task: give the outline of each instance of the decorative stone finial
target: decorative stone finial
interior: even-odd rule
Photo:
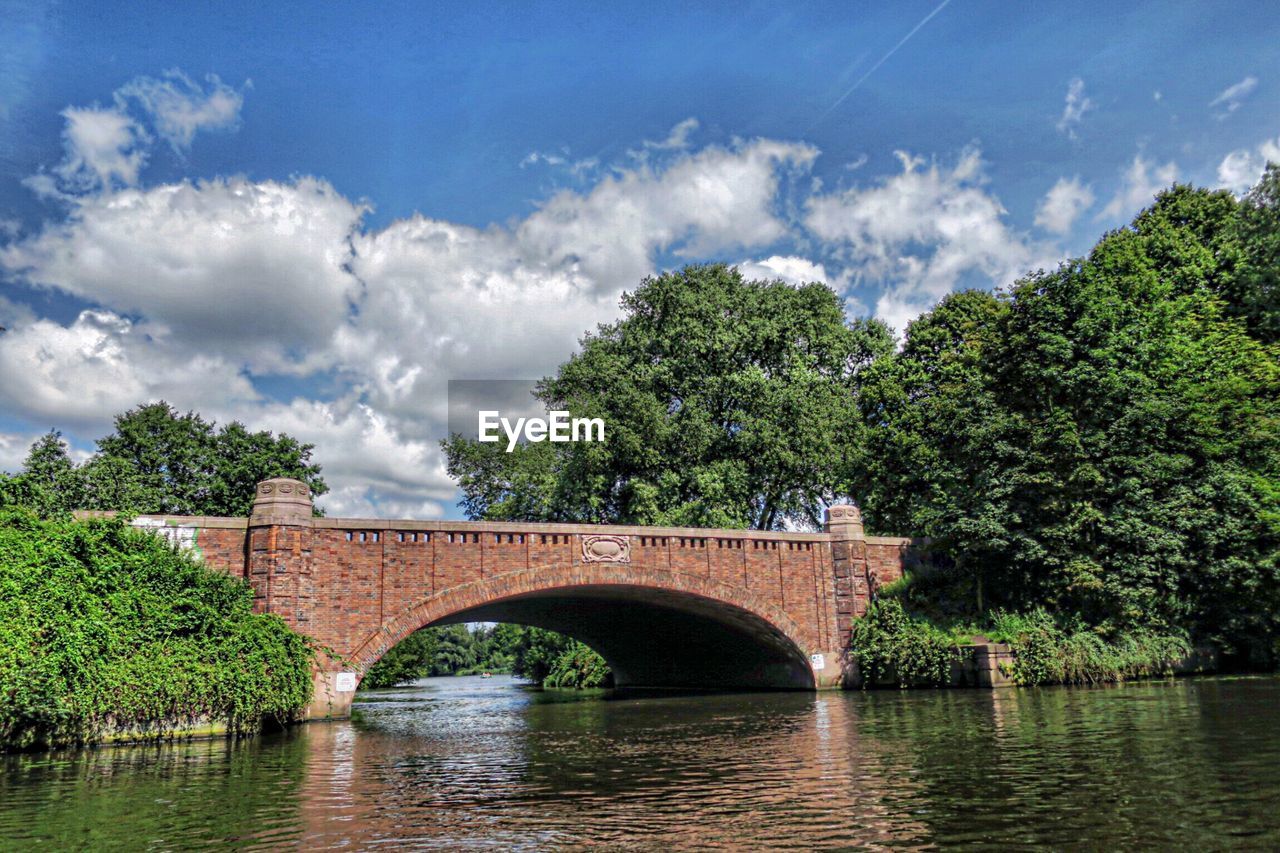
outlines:
[[[307,484],[299,480],[288,478],[271,478],[258,484],[250,520],[275,519],[311,519],[313,512],[313,506],[310,490]]]
[[[826,510],[825,526],[828,532],[837,538],[848,539],[861,539],[865,538],[861,514],[859,508],[853,505],[833,505]]]

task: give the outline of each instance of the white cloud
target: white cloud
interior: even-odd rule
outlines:
[[[25,433],[18,433],[0,432],[0,473],[14,474],[19,472],[31,445],[37,436]]]
[[[437,443],[445,434],[447,379],[475,377],[536,377],[554,371],[584,332],[616,316],[618,295],[655,270],[659,253],[710,258],[765,249],[789,231],[776,209],[783,175],[808,168],[818,152],[802,144],[756,139],[694,151],[670,150],[662,163],[633,163],[579,191],[561,190],[524,220],[482,229],[416,215],[374,230],[364,227],[366,208],[313,177],[278,183],[234,178],[82,193],[71,199],[66,217],[0,249],[0,267],[34,285],[72,294],[95,305],[67,324],[24,316],[0,340],[0,404],[16,418],[55,423],[93,438],[110,430],[110,417],[141,402],[162,398],[220,421],[237,418],[252,428],[285,431],[313,444],[334,492],[323,501],[331,513],[436,515],[454,494]],[[330,394],[277,401],[260,395],[246,376],[282,371],[325,386]]]
[[[229,130],[238,127],[240,111],[243,105],[243,95],[225,84],[215,75],[207,75],[208,90],[202,87],[181,71],[175,69],[166,73],[162,79],[139,77],[117,90],[115,97],[118,103],[134,99],[151,116],[157,133],[177,150],[189,148],[197,131],[219,129]]]
[[[681,156],[661,169],[643,163],[605,178],[586,193],[563,191],[550,198],[539,210],[518,225],[515,236],[530,262],[563,268],[609,288],[634,282],[650,270],[653,252],[671,250],[682,256],[703,257],[780,240],[788,230],[772,209],[782,170],[807,168],[817,156],[817,150],[807,145],[760,139],[726,148],[712,147]]]
[[[540,164],[555,168],[563,168],[576,178],[582,178],[598,168],[599,162],[597,158],[584,158],[576,160],[571,160],[569,150],[565,147],[560,154],[536,151],[532,151],[520,161],[519,165],[522,170]]]
[[[1084,81],[1077,76],[1069,82],[1063,111],[1056,126],[1059,131],[1065,133],[1072,139],[1076,138],[1076,129],[1082,121],[1084,114],[1095,106],[1092,100],[1085,95],[1085,88]]]
[[[824,266],[802,257],[774,255],[761,260],[740,262],[736,265],[744,278],[758,280],[782,280],[793,285],[799,285],[815,282],[822,282],[836,287],[838,283],[832,280]]]
[[[690,117],[674,125],[665,140],[656,142],[648,141],[644,142],[645,147],[663,150],[687,150],[690,144],[689,140],[691,135],[701,126],[696,118]]]
[[[244,97],[211,74],[206,79],[207,91],[180,71],[172,69],[161,79],[140,76],[113,92],[111,107],[67,107],[61,114],[66,122],[63,134],[65,159],[49,172],[29,177],[24,183],[39,195],[46,197],[136,186],[149,155],[152,138],[145,125],[149,122],[156,133],[177,151],[188,149],[197,130],[236,128]],[[135,103],[141,115],[130,113]]]
[[[140,171],[147,159],[146,144],[149,138],[144,129],[128,115],[118,109],[84,108],[69,107],[60,114],[65,118],[64,141],[66,160],[53,170],[71,190],[87,190],[99,186],[109,188],[118,184],[129,186],[137,184]]]
[[[108,311],[86,310],[66,327],[45,318],[17,326],[0,335],[0,398],[9,412],[71,428],[106,425],[111,416],[144,401],[164,398],[183,406],[221,408],[258,397],[248,381],[225,359],[168,348],[147,333],[147,326]]]
[[[868,188],[855,188],[810,199],[805,225],[854,271],[855,281],[883,284],[874,313],[902,333],[906,323],[970,277],[977,276],[984,287],[1005,284],[1029,270],[1055,259],[1057,251],[1035,243],[1006,224],[1006,212],[998,199],[987,190],[980,152],[969,148],[950,169],[898,151],[902,172]]]
[[[258,370],[296,369],[302,359],[295,353],[326,344],[358,295],[359,281],[345,269],[351,254],[349,242],[367,208],[344,198],[323,181],[305,178],[286,183],[220,179],[196,184],[184,183],[77,197],[69,216],[32,237],[0,249],[0,264],[36,285],[56,288],[123,314],[149,318],[156,334],[170,334],[194,347],[239,357]]]
[[[1238,193],[1246,191],[1254,185],[1261,176],[1268,162],[1280,163],[1280,138],[1266,140],[1253,150],[1245,148],[1238,149],[1227,154],[1218,166],[1217,177],[1219,184]]]
[[[1069,231],[1080,214],[1094,203],[1095,197],[1090,187],[1081,183],[1078,177],[1072,178],[1060,178],[1044,197],[1037,208],[1034,223],[1052,233],[1064,234]]]
[[[1228,87],[1216,96],[1209,104],[1210,108],[1220,107],[1219,117],[1223,117],[1238,110],[1244,101],[1256,88],[1258,84],[1258,78],[1247,75],[1244,79]]]
[[[1138,154],[1122,173],[1121,184],[1116,193],[1099,214],[1095,217],[1095,221],[1125,219],[1135,214],[1142,208],[1152,203],[1157,192],[1168,187],[1178,179],[1178,168],[1173,161],[1161,165],[1149,160]]]
[[[567,163],[566,157],[556,154],[533,151],[524,157],[519,164],[522,169],[542,163],[551,166],[561,166]]]

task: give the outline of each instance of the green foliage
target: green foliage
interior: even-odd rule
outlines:
[[[822,502],[847,493],[844,478],[861,446],[862,428],[852,396],[862,370],[893,346],[887,329],[877,321],[846,323],[839,296],[823,284],[746,281],[734,267],[696,266],[648,279],[621,300],[624,318],[585,337],[580,350],[539,386],[538,397],[550,408],[603,419],[607,426],[605,443],[528,444],[508,454],[504,447],[452,438],[445,443],[450,473],[458,478],[470,518],[580,521],[780,529],[788,520],[814,525]]]
[[[112,518],[78,522],[39,519],[28,511],[0,510],[0,745],[8,749],[90,743],[100,739],[114,727],[151,726],[158,736],[177,723],[205,718],[225,721],[233,732],[252,732],[265,715],[285,721],[310,700],[312,649],[276,617],[252,613],[252,592],[246,584],[205,568],[159,538]]]
[[[1191,645],[1184,636],[1158,634],[1147,631],[1132,631],[1111,640],[1079,624],[1065,627],[1041,608],[1025,615],[997,611],[992,618],[992,627],[986,634],[995,641],[1011,643],[1016,652],[1012,676],[1017,683],[1025,685],[1048,684],[1083,684],[1109,682],[1171,673],[1175,663],[1191,653]]]
[[[402,684],[431,675],[437,647],[436,630],[428,628],[417,631],[388,651],[365,675],[361,682],[362,689],[382,689]]]
[[[1225,294],[1229,311],[1245,320],[1251,333],[1264,343],[1273,344],[1280,340],[1280,165],[1269,163],[1261,180],[1243,199],[1234,237],[1239,244],[1243,255]]]
[[[0,505],[27,506],[45,518],[79,509],[114,510],[156,514],[245,516],[250,513],[258,481],[283,475],[307,481],[316,496],[328,491],[317,465],[310,461],[313,448],[281,433],[251,432],[236,421],[219,428],[194,413],[180,414],[165,402],[142,405],[115,418],[115,432],[98,440],[97,453],[81,466],[74,465],[59,432],[51,432],[34,443],[19,475],[0,478]]]
[[[453,674],[469,674],[475,669],[480,657],[480,649],[476,637],[465,624],[456,624],[437,629],[436,651],[432,674],[436,675]]]
[[[1241,202],[1224,193],[1175,186],[1126,228],[1107,234],[1087,257],[1029,276],[998,296],[973,292],[952,295],[908,327],[903,349],[878,360],[865,372],[859,399],[866,445],[852,478],[872,529],[928,536],[945,559],[934,589],[965,592],[953,615],[978,619],[992,607],[1027,612],[1039,607],[1074,618],[1108,636],[1171,635],[1183,630],[1236,647],[1269,647],[1280,628],[1280,360],[1269,325],[1275,318],[1276,186],[1280,178],[1272,168],[1262,189]],[[1084,634],[1076,644],[1084,660],[1090,640]]]
[[[957,637],[925,620],[908,614],[897,598],[882,598],[872,603],[864,617],[854,621],[851,642],[851,652],[858,665],[864,685],[892,682],[904,687],[919,686],[946,686],[950,684],[952,665],[963,658],[957,647]]]
[[[427,676],[471,675],[482,672],[515,674],[544,686],[584,688],[611,684],[612,675],[603,659],[588,647],[563,635],[541,629],[511,624],[485,625],[455,624],[421,629],[390,650],[366,675],[361,684],[362,689],[380,689],[406,683]]]
[[[558,633],[535,627],[526,627],[514,649],[513,673],[540,685],[545,683],[560,657],[570,650],[574,641],[567,637]]]
[[[547,677],[543,682],[543,687],[583,689],[605,687],[612,685],[612,673],[601,656],[584,644],[572,640],[570,647],[564,650],[555,660]]]

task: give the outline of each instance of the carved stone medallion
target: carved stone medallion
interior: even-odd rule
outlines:
[[[601,534],[597,535],[583,535],[582,540],[582,552],[584,562],[590,562],[630,563],[630,545],[628,536]]]

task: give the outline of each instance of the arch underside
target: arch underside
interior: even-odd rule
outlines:
[[[548,629],[577,639],[595,649],[612,667],[616,686],[727,689],[814,689],[815,682],[799,629],[789,618],[737,588],[678,573],[648,571],[642,579],[630,576],[620,567],[602,566],[590,570],[546,567],[494,577],[442,591],[394,619],[364,643],[354,656],[364,672],[388,649],[420,627],[469,622],[506,622]]]
[[[813,677],[805,655],[786,636],[758,616],[731,605],[685,593],[648,587],[599,585],[552,589],[511,597],[451,614],[433,624],[469,622],[508,622],[544,628],[578,639],[593,648],[611,665],[617,687],[666,687],[726,689],[813,689]]]

